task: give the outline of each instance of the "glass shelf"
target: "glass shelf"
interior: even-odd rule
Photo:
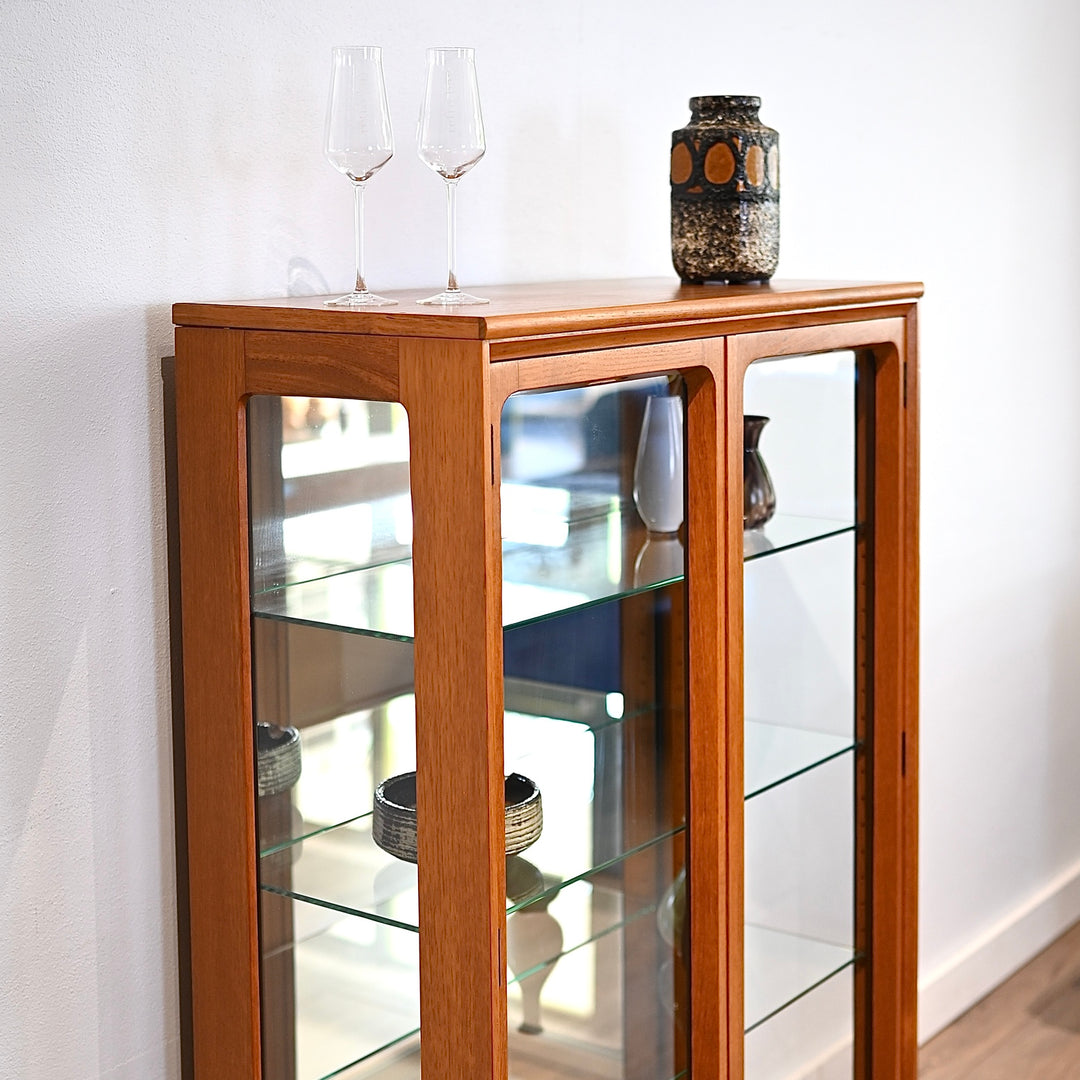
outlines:
[[[353,817],[335,824],[294,821],[292,838],[266,847],[261,853],[265,867],[286,857],[292,863],[291,886],[285,890],[268,880],[265,889],[414,932],[417,926],[416,868],[383,852],[371,839],[371,809],[363,809]],[[558,877],[560,884],[544,887],[544,895],[553,895],[568,884],[620,863],[628,854],[659,842],[682,830],[679,822],[662,823],[646,812],[628,821],[625,807],[608,811],[594,801],[595,783],[591,781],[570,792],[565,789],[557,807],[548,797],[547,815],[552,822],[558,817],[592,825],[592,834],[615,839],[616,849],[606,858],[595,860],[592,845],[585,844],[577,863],[551,830],[552,845],[545,845],[545,835],[523,857],[536,859],[545,875]],[[745,798],[750,799],[855,749],[856,742],[849,738],[750,721],[746,725]],[[575,757],[587,772],[595,769],[595,738],[602,732],[607,739],[647,738],[656,727],[656,715],[649,711],[616,720],[600,709],[601,694],[574,693],[586,721],[559,721],[580,732]],[[552,718],[507,714],[518,726],[548,721]],[[626,834],[648,838],[633,846],[618,842]],[[508,911],[538,898],[535,891],[522,902],[508,901]],[[544,779],[540,789],[556,790]],[[400,719],[407,720],[407,708],[402,708]],[[320,784],[332,782],[320,773]]]
[[[530,532],[542,542],[503,541],[503,619],[506,630],[645,591],[683,579],[681,549],[657,559],[645,559],[642,549],[648,541],[635,511],[612,502],[612,510],[601,516],[585,516],[567,521],[545,516],[547,534],[536,521]],[[253,612],[260,617],[410,642],[413,636],[412,559],[400,560],[332,574],[257,593],[253,596]],[[750,561],[856,530],[855,523],[819,518],[778,515],[762,529],[744,533],[744,557]],[[631,539],[634,545],[628,556],[625,549]]]
[[[297,1003],[297,1080],[338,1076],[363,1076],[367,1070],[395,1067],[419,1031],[417,936],[392,927],[378,926],[313,905],[272,896],[271,903],[287,905],[296,939],[283,949],[292,951]],[[546,968],[559,975],[572,996],[582,971],[603,977],[613,954],[622,955],[626,931],[633,927],[653,938],[657,900],[644,900],[628,911],[622,890],[603,881],[580,880],[558,893],[545,909],[562,930],[563,944],[553,956],[541,953],[527,965],[508,971],[508,983],[515,986]],[[640,867],[631,859],[625,865],[626,874],[657,881],[657,865],[671,865],[674,855],[669,844],[639,855]],[[508,933],[518,946],[518,956],[528,952],[530,936],[536,934],[524,912],[509,916]],[[550,977],[548,995],[558,1013],[559,988]]]
[[[261,880],[262,891],[415,933],[418,929],[417,867],[413,864],[404,862],[384,852],[371,840],[371,814],[366,814],[355,821],[308,838],[291,850],[295,852],[290,875],[274,875],[281,880]],[[507,909],[510,913],[544,898],[550,898],[595,875],[613,870],[636,856],[653,849],[684,831],[681,825],[662,832],[649,841],[638,844],[567,877],[525,870],[526,887],[520,896],[508,898]],[[263,864],[280,857],[281,851],[263,858]],[[521,857],[532,868],[526,853]]]
[[[363,1065],[373,1069],[397,1068],[419,1031],[417,936],[347,918],[310,905],[280,899],[291,907],[296,936],[292,946],[297,1010],[298,1080],[348,1075]],[[761,927],[746,926],[745,1028],[747,1035],[855,963],[857,955],[853,949]],[[621,956],[627,929],[639,923],[651,931],[657,904],[648,902],[627,913],[620,889],[581,880],[555,897],[548,910],[564,931],[563,947],[557,955],[539,958],[532,966],[507,973],[511,987],[548,966],[555,971],[577,962],[595,976],[607,962],[597,957],[602,948]],[[663,850],[659,861],[670,858],[670,850]],[[507,931],[515,932],[511,913]]]
[[[364,488],[358,482],[354,502],[332,508],[298,513],[268,523],[281,532],[277,565],[267,564],[267,553],[275,549],[269,538],[255,545],[258,555],[255,593],[308,582],[344,573],[407,560],[411,557],[412,515],[407,463],[402,463],[401,491],[383,497],[360,499]],[[501,485],[502,535],[508,545],[523,542],[558,546],[566,539],[568,523],[606,517],[611,511],[619,512],[618,498],[608,493],[572,490],[548,485],[505,482]],[[289,478],[284,483],[284,499],[288,504],[291,489],[299,482]]]
[[[758,926],[747,925],[745,931],[745,981],[744,1018],[745,1032],[749,1033],[829,979],[853,965],[858,957],[854,948],[834,944]]]
[[[750,720],[745,723],[744,780],[745,798],[749,800],[815,768],[854,750],[860,744],[852,737],[807,730]]]

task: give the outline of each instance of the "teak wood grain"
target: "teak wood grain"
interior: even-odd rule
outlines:
[[[226,1080],[234,1076],[258,1077],[260,1051],[255,816],[248,607],[246,451],[240,403],[243,397],[243,334],[235,331],[184,329],[177,331],[176,393],[184,672],[184,703],[188,830],[193,1049],[197,1080]]]
[[[230,327],[247,329],[350,333],[375,336],[457,338],[494,341],[615,329],[635,329],[655,324],[676,325],[683,322],[727,319],[765,314],[794,314],[908,300],[922,294],[919,283],[886,283],[777,281],[761,286],[684,285],[669,279],[635,279],[594,282],[581,281],[538,285],[508,285],[484,287],[484,295],[491,298],[490,305],[452,309],[427,307],[416,304],[413,290],[386,293],[400,304],[369,311],[326,309],[320,296],[220,304],[174,304],[173,321],[178,325]]]
[[[422,1069],[426,1080],[507,1076],[503,830],[501,563],[499,493],[499,418],[510,393],[680,371],[687,385],[687,525],[686,628],[689,669],[688,809],[691,942],[691,1071],[696,1080],[740,1080],[743,1070],[743,764],[741,455],[742,379],[749,364],[764,357],[842,349],[857,349],[873,388],[860,387],[858,486],[871,532],[857,568],[865,632],[866,765],[858,774],[866,806],[855,814],[867,880],[856,887],[870,956],[857,980],[857,1080],[913,1080],[915,1064],[915,968],[917,803],[917,378],[914,304],[920,284],[775,283],[770,287],[684,287],[667,280],[499,287],[489,308],[455,312],[412,305],[372,312],[331,311],[319,299],[177,306],[177,393],[194,1054],[196,1080],[260,1079],[259,980],[248,575],[249,550],[244,402],[251,393],[401,400],[409,414],[414,535],[415,670],[420,871]]]
[[[687,588],[689,655],[689,881],[691,937],[691,1075],[741,1078],[743,1010],[742,879],[743,875],[741,722],[742,706],[732,713],[730,682],[741,659],[741,647],[729,631],[729,549],[722,523],[733,494],[729,465],[730,442],[727,417],[726,341],[718,338],[705,344],[702,364],[684,372],[687,388],[686,432],[687,450]],[[742,572],[740,547],[737,573]]]
[[[505,899],[501,552],[499,504],[493,430],[498,417],[491,414],[486,346],[473,342],[401,343],[401,399],[409,415],[412,499],[417,737],[417,808],[420,909],[421,1064],[426,1076],[506,1076]]]

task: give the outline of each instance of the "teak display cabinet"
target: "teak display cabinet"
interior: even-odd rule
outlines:
[[[808,1008],[804,1031],[838,1008],[842,1073],[858,1080],[915,1080],[918,478],[916,284],[778,283],[767,286],[685,286],[658,280],[488,288],[491,305],[457,310],[400,305],[367,312],[327,310],[319,298],[176,306],[175,385],[182,613],[183,721],[193,1072],[197,1080],[423,1077],[427,1080],[559,1076],[716,1080],[772,1075],[765,1064],[746,1065],[748,1040]],[[764,371],[807,425],[790,479],[777,484],[778,516],[752,537],[742,529],[743,413],[749,371]],[[648,537],[633,507],[634,461],[645,398],[671,391],[684,402],[685,520],[678,536]],[[417,770],[418,861],[414,870],[370,844],[370,785],[401,765]],[[327,807],[325,820],[286,794],[258,795],[256,720],[299,729],[312,788]],[[504,775],[519,758],[539,776],[546,821],[534,864],[504,858]],[[338,414],[321,454],[385,437],[408,453],[310,467],[302,478],[281,465],[297,398],[305,440]],[[369,1022],[373,1040],[316,1065],[335,1043],[323,1018],[347,1007],[343,1030]],[[838,460],[845,521],[815,511],[815,476]],[[848,436],[838,453],[814,388],[836,386]],[[781,718],[748,716],[751,679],[786,694]],[[553,975],[543,1026],[522,1002],[559,966],[576,973],[563,990]],[[816,603],[839,645],[837,665],[820,662]],[[837,727],[795,714],[817,700],[839,701]],[[787,926],[747,925],[748,907],[796,914]],[[322,558],[304,561],[292,547],[303,529]],[[746,651],[751,622],[766,628],[752,660]],[[353,402],[366,403],[366,434],[357,435]],[[775,567],[779,577],[750,581],[751,567]],[[519,1024],[508,1032],[508,980]],[[809,940],[820,908],[824,941]],[[803,420],[772,422],[790,435]]]

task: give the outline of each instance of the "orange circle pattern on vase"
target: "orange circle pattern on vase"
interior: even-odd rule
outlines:
[[[693,167],[693,159],[689,148],[685,143],[679,142],[672,148],[671,157],[671,166],[670,179],[673,184],[685,184],[691,176]]]
[[[731,148],[726,142],[718,142],[709,148],[704,158],[704,172],[706,180],[711,184],[718,185],[729,183],[736,171],[736,158]]]

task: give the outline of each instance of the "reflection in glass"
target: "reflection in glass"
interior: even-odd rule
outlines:
[[[322,579],[346,570],[396,561],[411,557],[411,506],[409,500],[409,450],[407,417],[401,404],[375,401],[257,396],[249,400],[248,413],[252,549],[252,589],[255,594],[297,582]]]
[[[659,582],[674,581],[682,577],[684,572],[684,553],[682,541],[676,533],[662,534],[650,533],[646,537],[635,559],[633,577],[634,588],[643,588]]]

